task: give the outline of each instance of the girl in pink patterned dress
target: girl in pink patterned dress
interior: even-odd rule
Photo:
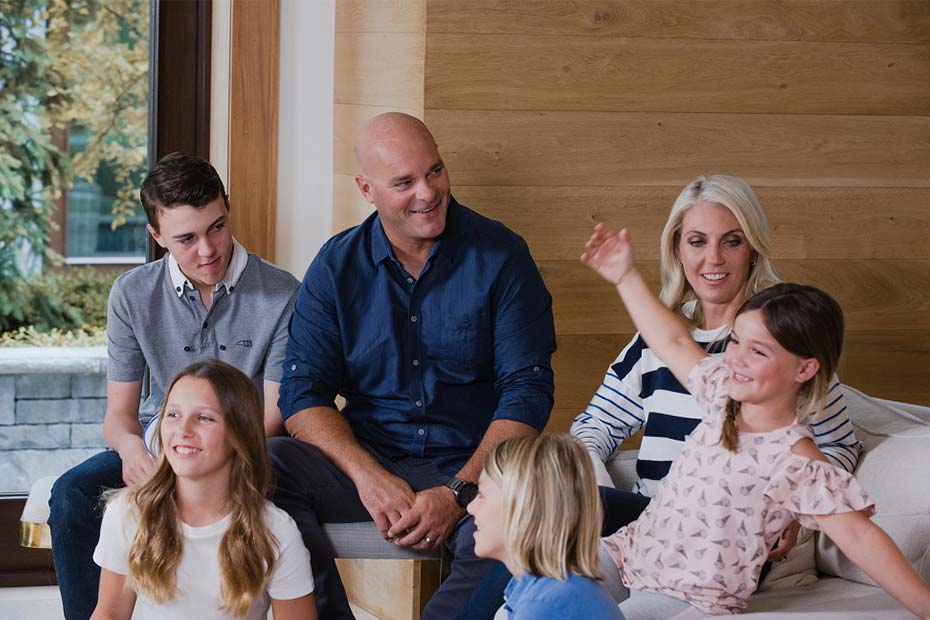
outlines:
[[[930,618],[930,590],[891,539],[869,519],[875,506],[853,476],[825,461],[803,420],[823,407],[829,380],[836,369],[842,347],[843,323],[841,307],[826,293],[811,287],[784,283],[755,294],[738,310],[725,356],[709,356],[691,338],[685,326],[657,299],[634,266],[627,231],[614,232],[599,223],[580,260],[615,285],[643,338],[694,396],[706,414],[641,517],[604,540],[625,584],[632,589],[670,595],[708,614],[740,613],[754,589],[769,550],[792,519],[825,532],[843,552],[903,605],[922,618]],[[710,266],[702,278],[722,279]]]

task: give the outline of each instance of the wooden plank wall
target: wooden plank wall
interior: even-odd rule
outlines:
[[[848,383],[874,395],[930,405],[930,2],[902,0],[807,1],[575,0],[429,0],[426,11],[425,120],[435,134],[450,171],[456,196],[464,203],[511,226],[527,239],[553,297],[559,349],[554,361],[558,389],[550,430],[565,430],[590,399],[609,364],[634,331],[614,292],[576,262],[580,249],[595,221],[631,226],[644,270],[657,283],[659,233],[679,189],[704,171],[740,174],[756,188],[774,230],[776,263],[785,279],[815,284],[834,294],[845,307],[848,329],[840,376]]]
[[[353,148],[357,131],[364,122],[377,114],[389,111],[400,111],[422,118],[425,44],[425,0],[337,0],[336,5],[334,111],[334,202],[333,232],[338,232],[361,222],[373,209],[361,196],[354,182],[356,171]]]

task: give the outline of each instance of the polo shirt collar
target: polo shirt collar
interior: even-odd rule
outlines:
[[[440,253],[447,254],[451,257],[453,255],[451,251],[456,247],[456,241],[461,233],[461,212],[462,208],[451,194],[446,216],[446,224],[443,232],[437,240],[429,255],[430,259]],[[372,227],[371,252],[373,262],[376,266],[388,258],[395,258],[393,250],[384,230],[380,217],[376,213]]]
[[[218,291],[221,287],[226,287],[227,291],[231,290],[237,283],[246,267],[248,262],[248,252],[233,238],[233,253],[224,279],[217,284],[214,290]],[[182,296],[186,288],[195,289],[193,285],[180,269],[179,265],[174,256],[168,253],[168,268],[172,284],[178,296]]]

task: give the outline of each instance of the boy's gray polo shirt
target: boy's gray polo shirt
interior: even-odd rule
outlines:
[[[133,269],[118,277],[111,290],[108,306],[108,380],[127,382],[142,380],[146,365],[151,371],[151,393],[140,409],[140,419],[144,425],[158,410],[173,377],[190,363],[210,359],[219,359],[236,367],[252,378],[261,396],[263,380],[280,381],[289,321],[299,283],[291,274],[249,253],[247,263],[235,286],[221,287],[215,292],[211,308],[207,311],[195,290],[185,287],[182,296],[175,289],[169,272],[168,255],[159,260]]]

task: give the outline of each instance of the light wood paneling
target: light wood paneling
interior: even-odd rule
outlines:
[[[838,374],[844,382],[870,394],[897,401],[916,403],[930,406],[930,333],[926,330],[899,330],[894,332],[886,331],[852,332],[846,336],[844,352]]]
[[[383,112],[398,111],[422,118],[423,112],[425,41],[425,0],[340,0],[336,5],[334,137],[334,192],[333,233],[358,224],[372,210],[354,188],[353,178],[356,173],[353,148],[358,129],[369,119]]]
[[[426,8],[424,1],[414,0],[336,0],[336,32],[340,33],[415,32],[425,33]]]
[[[930,187],[930,117],[898,117],[801,115],[612,113],[426,110],[426,123],[432,128],[456,184],[477,185],[681,186],[707,170],[726,170],[746,178],[751,184],[785,186]]]
[[[806,188],[756,186],[755,190],[772,226],[775,259],[841,258],[930,258],[930,189],[888,188]],[[536,260],[576,260],[594,225],[602,221],[616,227],[629,226],[638,260],[658,259],[660,236],[670,209],[682,187],[555,187],[467,186],[455,184],[455,195],[458,200],[486,216],[499,220],[525,237]]]
[[[442,109],[615,111],[923,115],[930,113],[930,45],[645,39],[454,34],[430,34],[427,43],[430,53],[425,76],[431,86],[425,107]],[[507,80],[494,80],[489,74],[509,76]]]
[[[533,0],[430,0],[427,27],[430,33],[464,33],[529,34],[563,37],[567,36],[634,37],[701,39],[897,42],[904,43],[930,43],[930,4],[922,0],[846,0],[838,1],[804,0],[705,0],[698,2],[691,0]]]
[[[233,0],[232,39],[228,192],[230,196],[233,230],[236,237],[245,247],[270,261],[274,261],[277,187],[278,84],[279,0]]]
[[[337,567],[351,602],[380,618],[387,620],[412,620],[419,617],[430,597],[440,584],[440,560],[356,560],[336,559]]]
[[[336,80],[334,85],[335,103],[369,104],[396,108],[423,109],[424,37],[423,33],[338,33],[335,37]]]

